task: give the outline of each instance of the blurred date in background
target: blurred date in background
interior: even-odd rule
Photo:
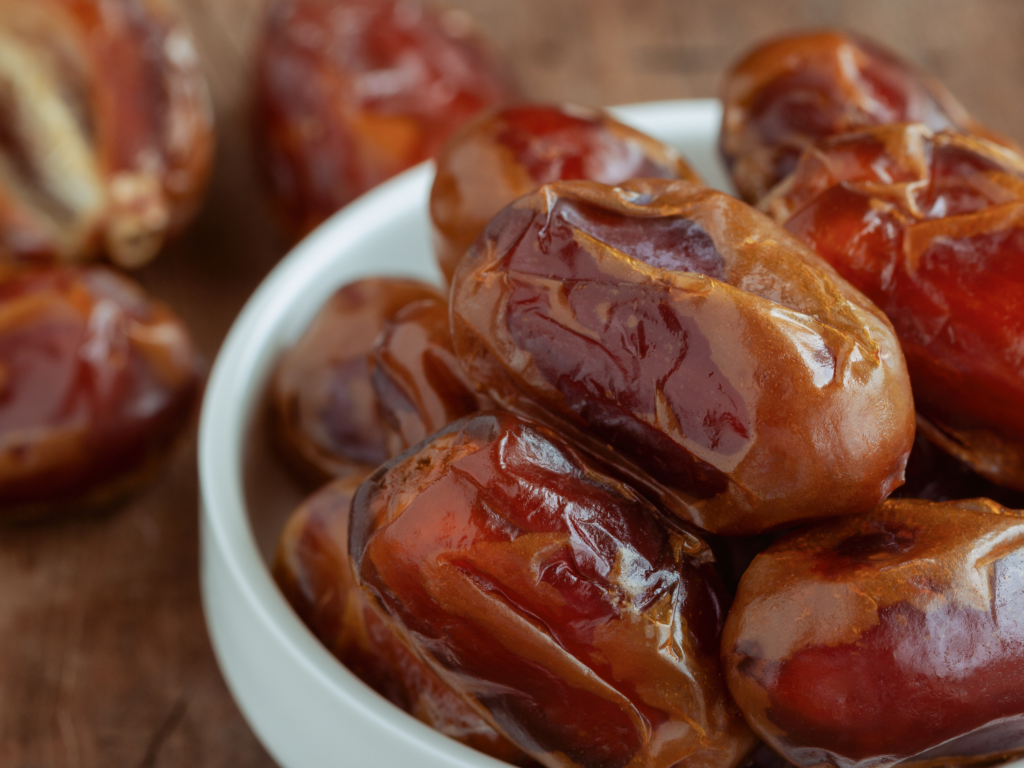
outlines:
[[[273,766],[229,697],[213,659],[200,607],[194,438],[190,435],[154,483],[110,515],[0,529],[0,766]],[[715,97],[725,69],[758,40],[795,29],[841,27],[861,32],[896,50],[940,79],[981,122],[1015,141],[1024,143],[1024,56],[1016,32],[1024,26],[1024,6],[999,0],[789,0],[515,0],[453,0],[445,5],[474,21],[523,93],[533,100],[602,106],[651,100]],[[191,330],[197,347],[209,362],[246,298],[292,242],[260,186],[250,129],[256,39],[263,23],[263,0],[170,0],[191,27],[212,97],[217,131],[216,158],[205,201],[194,222],[152,262],[131,274],[144,288],[172,306]],[[5,6],[33,0],[2,0]]]

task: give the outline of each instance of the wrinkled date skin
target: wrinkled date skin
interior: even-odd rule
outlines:
[[[723,635],[723,661],[732,694],[754,730],[779,753],[798,766],[834,765],[849,768],[876,766],[961,764],[1024,753],[1024,515],[983,499],[943,503],[891,499],[870,514],[820,523],[784,538],[756,558],[741,583]]]
[[[96,508],[117,500],[149,478],[190,419],[199,391],[202,367],[185,326],[165,307],[146,296],[137,285],[102,267],[19,267],[0,265],[0,521],[32,518]]]
[[[121,268],[135,268],[154,258],[167,238],[182,229],[197,208],[210,171],[214,140],[211,103],[189,31],[162,0],[34,0],[0,3],[0,259],[74,262],[104,256]]]
[[[822,139],[863,128],[902,122],[923,122],[934,130],[961,129],[996,137],[980,126],[941,84],[877,44],[852,34],[829,31],[783,38],[761,46],[735,65],[726,76],[722,91],[724,111],[719,148],[741,197],[754,204],[793,170],[803,149]]]
[[[356,575],[366,595],[386,611],[397,630],[432,668],[496,727],[546,766],[598,768],[737,765],[755,743],[725,692],[717,659],[717,641],[727,598],[718,583],[706,545],[694,535],[671,527],[633,490],[598,472],[564,440],[543,426],[508,413],[486,412],[458,421],[381,468],[358,491],[353,504],[350,550]]]
[[[991,481],[1024,491],[1024,314],[1020,311],[1024,285],[1024,157],[981,138],[948,132],[933,133],[920,124],[879,127],[825,142],[806,153],[793,176],[764,202],[768,211],[874,301],[892,321],[908,361],[921,432]]]
[[[905,365],[891,327],[879,311],[808,249],[763,216],[730,196],[691,183],[641,180],[613,188],[590,182],[558,182],[522,199],[500,213],[461,262],[452,289],[452,325],[456,351],[472,380],[504,407],[554,423],[619,474],[683,518],[714,534],[755,534],[813,518],[869,511],[901,483],[914,432],[914,413]]]
[[[443,272],[450,280],[460,259],[495,214],[518,198],[545,183],[562,180],[590,180],[613,185],[634,178],[682,179],[699,182],[699,177],[672,148],[618,122],[603,111],[568,105],[518,105],[490,111],[478,117],[454,135],[440,152],[430,202],[436,253]]]
[[[478,411],[494,408],[494,404],[487,396],[477,392],[468,380],[454,352],[450,328],[448,303],[440,299],[425,299],[406,306],[386,323],[372,350],[370,379],[379,402],[382,416],[389,428],[389,454],[393,456],[420,442],[449,423]]]
[[[332,482],[307,499],[290,517],[280,540],[273,570],[276,580],[291,605],[316,637],[353,673],[392,703],[439,731],[492,756],[517,765],[532,765],[530,758],[494,730],[441,681],[439,677],[413,655],[364,598],[355,581],[348,554],[348,535],[352,497],[365,475],[356,475]]]
[[[334,477],[368,473],[389,458],[387,430],[370,378],[370,355],[377,337],[387,321],[408,304],[425,299],[440,299],[439,290],[427,284],[404,278],[369,278],[345,285],[336,292],[320,310],[296,345],[284,355],[275,373],[270,392],[273,438],[281,456],[298,476],[314,487]]]
[[[515,92],[507,76],[473,33],[469,20],[460,11],[431,11],[409,0],[273,0],[258,50],[253,121],[258,158],[279,211],[294,235],[302,236],[355,197],[403,170],[434,156],[452,132],[480,110],[510,99]]]

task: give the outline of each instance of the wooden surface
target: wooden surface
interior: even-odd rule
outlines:
[[[275,765],[245,723],[225,687],[210,649],[199,600],[195,450],[192,436],[155,486],[113,514],[97,519],[0,530],[0,765],[6,768],[228,766],[239,768]],[[979,119],[1024,143],[1024,3],[1013,0],[464,0],[448,3],[468,10],[509,56],[527,94],[536,99],[602,104],[715,95],[722,69],[752,42],[792,28],[846,26],[874,36],[942,78]],[[285,241],[272,225],[249,159],[244,112],[250,50],[259,22],[261,0],[178,0],[193,25],[209,75],[220,124],[217,168],[205,209],[189,233],[140,276],[147,288],[176,307],[190,324],[210,361],[244,300],[285,250]]]

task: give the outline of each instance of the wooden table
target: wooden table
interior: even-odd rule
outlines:
[[[196,458],[193,438],[178,452],[158,483],[114,514],[98,519],[0,530],[0,766],[7,768],[169,768],[173,766],[242,768],[273,765],[234,705],[214,661],[199,603]],[[715,95],[722,69],[752,42],[791,28],[842,26],[860,30],[901,51],[944,80],[979,119],[1024,143],[1024,49],[1019,42],[1024,23],[1024,4],[1010,0],[514,0],[458,0],[450,4],[469,10],[508,55],[527,93],[536,99],[606,104]],[[245,113],[250,51],[260,20],[261,0],[179,0],[194,27],[209,74],[219,120],[218,164],[204,212],[188,234],[140,276],[149,289],[175,306],[193,328],[204,352],[211,361],[235,314],[287,245],[260,197],[247,142]]]

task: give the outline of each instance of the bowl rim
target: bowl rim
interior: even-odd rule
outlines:
[[[259,549],[249,517],[245,495],[245,446],[255,411],[262,403],[269,356],[277,356],[266,344],[315,281],[348,247],[389,223],[392,200],[429,191],[435,166],[429,161],[408,170],[363,195],[333,215],[288,252],[263,279],[232,324],[214,361],[203,400],[198,435],[198,459],[202,547],[215,549],[235,587],[258,622],[298,662],[331,688],[331,694],[346,701],[400,740],[410,740],[449,763],[466,768],[507,765],[444,736],[385,700],[347,670],[308,630],[281,594]],[[645,102],[606,109],[618,119],[655,135],[686,131],[703,134],[720,121],[721,107],[715,98]],[[216,657],[233,695],[256,734],[273,753],[233,685],[213,636]],[[202,577],[208,632],[215,635],[206,583],[209,576],[204,561]]]

